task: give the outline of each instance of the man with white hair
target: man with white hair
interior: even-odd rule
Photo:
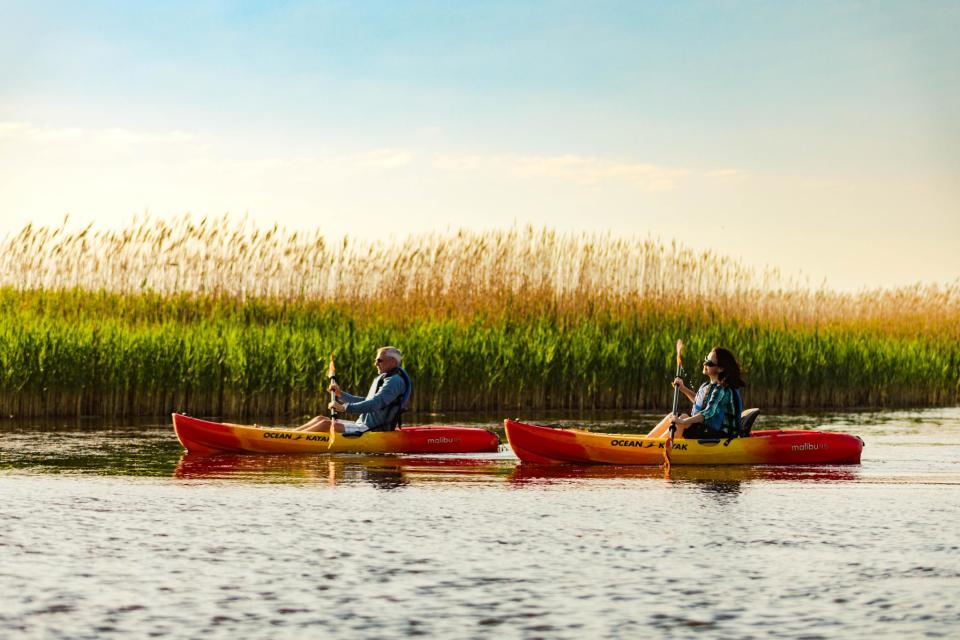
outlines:
[[[343,391],[335,382],[328,387],[336,399],[327,406],[338,414],[347,413],[360,414],[355,422],[320,416],[316,417],[297,429],[301,431],[329,431],[332,424],[335,431],[349,435],[357,435],[370,431],[390,431],[400,425],[400,415],[409,399],[412,391],[412,384],[408,375],[401,366],[402,356],[397,347],[388,346],[378,349],[375,362],[379,374],[372,384],[365,398],[352,395]]]

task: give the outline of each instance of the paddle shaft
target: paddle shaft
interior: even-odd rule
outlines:
[[[672,411],[672,416],[670,430],[671,439],[676,432],[676,420],[678,416],[679,410],[680,387],[677,384],[674,388]],[[678,362],[676,372],[675,379],[681,377],[683,372],[681,360],[678,352]]]
[[[336,402],[337,398],[335,392],[331,390],[330,393],[330,399],[331,403]],[[337,417],[337,413],[335,409],[331,408],[330,415],[331,419],[335,419]],[[329,379],[331,384],[336,384],[337,382],[336,375],[332,375]]]
[[[678,385],[674,385],[673,405],[671,415],[671,421],[668,433],[664,447],[664,468],[669,469],[671,462],[670,456],[676,431],[676,425],[679,409],[679,401],[680,389]],[[678,340],[676,345],[677,365],[675,380],[682,375],[682,356],[683,344],[682,340]]]
[[[330,386],[337,384],[336,374],[336,370],[334,362],[334,355],[332,352],[330,356],[327,374],[330,382]],[[330,417],[333,422],[337,416],[337,411],[331,406],[330,408]],[[330,401],[331,405],[337,400],[335,392],[331,389],[330,392]],[[331,434],[333,430],[333,425],[331,425]]]

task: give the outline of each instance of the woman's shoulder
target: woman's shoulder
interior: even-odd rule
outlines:
[[[716,396],[722,397],[726,395],[731,395],[735,392],[733,389],[722,384],[706,382],[701,388],[708,387],[707,392],[711,397]]]

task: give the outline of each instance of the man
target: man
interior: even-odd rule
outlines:
[[[379,374],[371,386],[365,399],[345,392],[334,382],[328,388],[337,398],[327,406],[338,413],[360,413],[359,417],[354,422],[321,416],[315,417],[297,429],[298,431],[329,432],[332,424],[336,432],[348,435],[359,435],[368,431],[391,431],[399,424],[399,416],[413,388],[408,375],[401,367],[402,355],[396,347],[388,346],[378,349],[375,362]]]

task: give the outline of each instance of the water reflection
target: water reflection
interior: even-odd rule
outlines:
[[[118,422],[98,419],[75,421],[0,421],[0,474],[65,474],[108,476],[180,477],[202,479],[245,479],[251,482],[361,484],[398,489],[415,482],[499,484],[512,487],[570,482],[581,488],[594,479],[606,478],[621,483],[666,480],[669,486],[697,485],[708,491],[739,491],[749,483],[786,481],[958,485],[960,481],[960,408],[926,410],[824,414],[783,414],[764,417],[768,426],[811,428],[860,433],[867,442],[862,467],[674,467],[666,479],[661,469],[650,467],[541,467],[519,464],[509,452],[451,457],[385,456],[269,455],[213,456],[202,462],[189,463],[167,420]],[[646,417],[640,414],[627,416],[543,416],[563,426],[589,426],[592,430],[614,433],[635,433]],[[439,415],[426,417],[426,422],[462,422],[493,429],[497,424]]]
[[[186,480],[239,480],[263,483],[307,483],[330,486],[368,485],[385,490],[394,490],[415,483],[505,483],[517,488],[611,480],[623,483],[656,480],[679,484],[691,484],[706,492],[727,495],[739,493],[743,485],[753,482],[846,482],[859,480],[859,469],[842,466],[779,467],[775,466],[675,466],[668,470],[656,467],[593,465],[538,465],[518,463],[515,458],[502,454],[497,457],[447,457],[439,456],[239,454],[201,455],[184,453],[175,467],[173,477]]]
[[[238,455],[234,454],[204,455],[184,453],[172,474],[178,479],[205,480],[239,479],[247,481],[292,483],[305,482],[324,484],[330,486],[367,484],[380,489],[391,490],[403,487],[413,482],[462,482],[498,480],[506,476],[516,463],[514,459],[505,458],[495,459],[476,457],[435,457],[368,455]]]
[[[720,465],[709,466],[675,465],[669,469],[650,466],[583,465],[547,465],[519,464],[509,476],[509,481],[518,486],[587,479],[661,479],[672,482],[710,484],[724,486],[739,486],[742,482],[767,481],[841,482],[857,480],[859,476],[859,469],[846,466],[766,466]]]

